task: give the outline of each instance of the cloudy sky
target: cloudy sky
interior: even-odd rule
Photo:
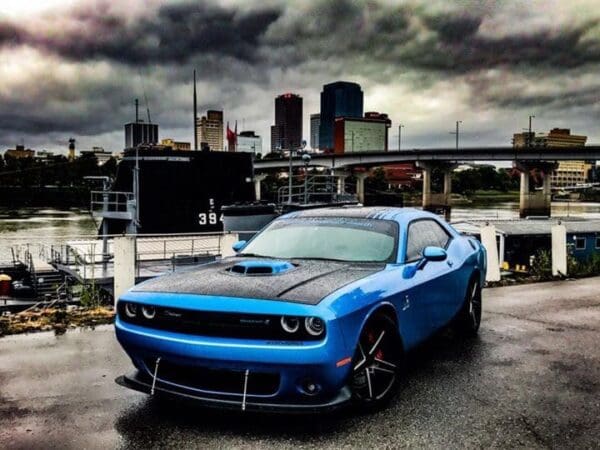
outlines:
[[[265,150],[269,144],[269,128],[274,118],[273,97],[284,92],[296,92],[304,98],[304,136],[308,138],[309,114],[319,112],[319,94],[323,84],[340,79],[361,83],[365,96],[365,109],[387,112],[392,119],[391,148],[397,148],[397,124],[403,123],[403,148],[453,145],[454,137],[450,133],[456,120],[461,120],[461,145],[509,145],[512,133],[526,127],[530,113],[535,115],[534,130],[545,131],[554,126],[571,128],[573,133],[589,135],[588,143],[600,143],[600,6],[597,0],[496,1],[304,0],[285,1],[209,0],[199,1],[119,0],[46,0],[37,2],[0,0],[0,151],[22,142],[30,148],[56,150],[65,149],[68,137],[76,137],[79,149],[98,145],[114,152],[123,149],[123,124],[134,117],[133,98],[147,96],[153,122],[160,123],[160,136],[192,141],[192,70],[198,69],[199,111],[223,108],[226,120],[239,122],[239,128],[253,129],[263,136]]]

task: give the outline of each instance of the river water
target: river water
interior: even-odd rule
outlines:
[[[95,236],[98,226],[87,210],[77,209],[29,208],[13,209],[0,208],[0,261],[9,261],[11,257],[11,247],[41,244],[48,246],[60,244],[77,237],[90,237]],[[456,206],[452,208],[452,221],[457,221],[473,219],[518,219],[518,202],[499,202],[492,205],[478,205]],[[552,215],[556,217],[576,217],[600,219],[600,203],[554,202],[552,206]]]

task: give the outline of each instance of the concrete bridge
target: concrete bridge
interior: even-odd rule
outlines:
[[[374,151],[339,154],[311,154],[310,166],[331,168],[342,179],[354,172],[357,179],[357,187],[356,191],[360,201],[364,201],[364,181],[367,175],[360,169],[404,163],[415,163],[423,172],[423,208],[429,210],[440,210],[449,211],[451,191],[451,172],[459,163],[474,161],[487,161],[492,162],[509,161],[521,172],[520,197],[520,217],[537,215],[550,216],[551,195],[550,176],[560,161],[579,160],[600,160],[600,146],[584,146],[582,147],[533,147],[525,148],[503,147],[484,147],[456,149],[452,148],[417,149],[398,151]],[[270,170],[289,168],[290,161],[286,158],[255,161],[254,166],[257,183],[262,178],[260,174]],[[431,172],[437,168],[444,173],[443,193],[431,193]],[[542,190],[530,191],[530,172],[536,169],[544,174]],[[293,167],[305,167],[306,163],[299,155],[291,159]]]

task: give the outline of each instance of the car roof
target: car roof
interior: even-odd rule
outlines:
[[[384,220],[396,220],[394,221],[405,223],[415,218],[424,217],[438,217],[431,213],[413,208],[385,207],[343,206],[345,207],[333,207],[309,209],[291,212],[280,217],[283,219],[297,218],[332,217],[362,218]]]

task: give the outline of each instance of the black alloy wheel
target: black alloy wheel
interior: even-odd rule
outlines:
[[[473,276],[468,286],[463,306],[457,318],[456,324],[457,331],[466,336],[473,336],[477,334],[481,323],[482,307],[482,291],[478,276]]]
[[[378,314],[369,320],[361,333],[353,363],[350,385],[356,402],[364,406],[379,406],[387,402],[393,394],[398,383],[402,358],[402,349],[396,325],[387,315]]]

